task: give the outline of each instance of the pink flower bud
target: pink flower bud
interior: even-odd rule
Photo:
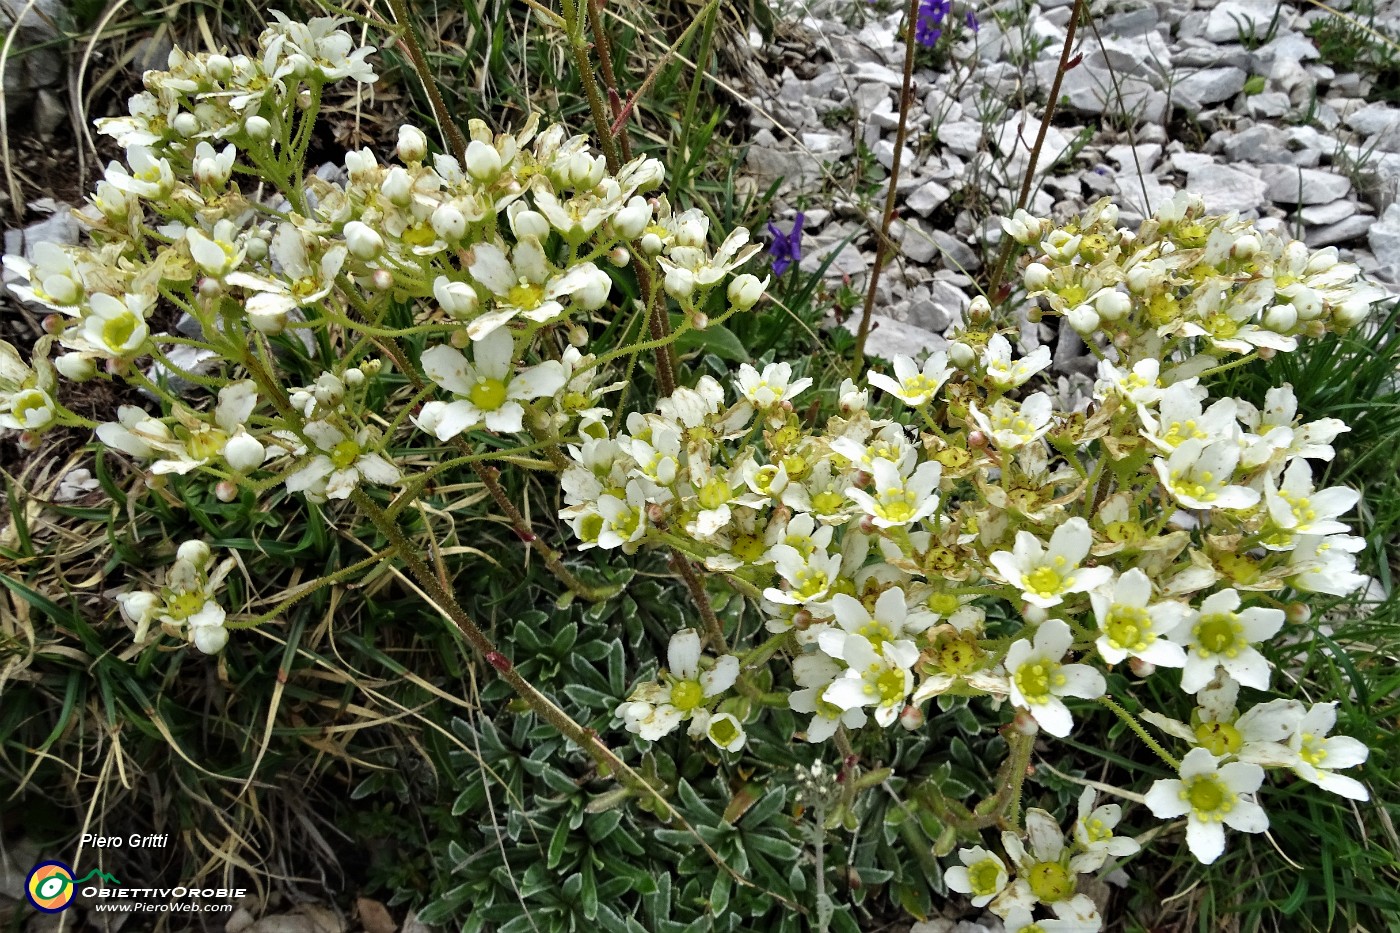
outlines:
[[[899,724],[907,731],[914,731],[922,727],[925,721],[925,715],[923,711],[920,707],[909,705],[904,708],[899,717]]]
[[[229,503],[235,501],[238,496],[238,486],[231,481],[225,480],[216,484],[214,492],[217,499],[222,502]]]
[[[1151,676],[1156,671],[1156,665],[1150,662],[1137,657],[1129,657],[1129,666],[1133,674],[1140,678],[1145,679]]]

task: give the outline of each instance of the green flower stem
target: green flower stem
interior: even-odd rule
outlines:
[[[897,184],[901,167],[901,158],[907,136],[907,118],[913,102],[913,77],[916,47],[915,35],[921,0],[909,0],[905,23],[906,36],[905,53],[897,133],[880,229],[877,239],[877,248],[871,271],[855,345],[852,367],[853,376],[858,378],[864,367],[865,353],[879,280],[889,249],[889,232],[895,209]]]
[[[1259,358],[1258,350],[1256,350],[1235,360],[1206,370],[1199,374],[1198,378],[1202,379],[1222,373],[1247,364]]]
[[[562,10],[570,49],[588,101],[595,127],[610,173],[616,174],[621,166],[617,144],[607,115],[588,51],[588,43],[584,35],[584,14],[580,9],[578,0],[562,0]]]
[[[395,19],[403,31],[403,41],[415,72],[421,81],[428,96],[440,131],[446,135],[448,144],[459,165],[465,166],[466,139],[453,119],[441,94],[421,45],[414,31],[407,0],[388,0]]]
[[[653,799],[667,818],[692,835],[709,858],[739,885],[769,895],[792,909],[802,911],[800,906],[774,892],[764,890],[739,874],[712,848],[656,788],[618,756],[596,733],[577,722],[523,677],[458,603],[454,596],[427,564],[421,552],[363,489],[355,488],[351,498],[371,522],[386,538],[415,580],[439,610],[445,614],[475,652],[482,656],[535,712],[588,755],[603,774],[612,777],[635,794]]]
[[[375,553],[353,564],[304,585],[292,595],[282,600],[271,610],[254,618],[225,622],[225,627],[232,629],[250,629],[274,619],[295,603],[328,585],[338,582],[393,556],[395,549],[391,546]]]
[[[1108,708],[1134,732],[1148,747],[1152,751],[1175,771],[1180,771],[1181,763],[1166,751],[1164,747],[1153,738],[1131,713],[1110,697],[1106,695],[1098,698],[1098,702]]]

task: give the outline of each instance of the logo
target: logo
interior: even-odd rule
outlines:
[[[26,882],[26,897],[37,910],[47,913],[59,913],[71,905],[78,885],[83,883],[95,876],[115,884],[121,884],[115,878],[94,869],[82,878],[75,880],[71,870],[65,863],[57,861],[48,861],[37,864],[29,873]]]

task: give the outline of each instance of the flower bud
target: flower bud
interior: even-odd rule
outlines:
[[[911,732],[921,728],[925,722],[925,715],[923,711],[920,707],[912,705],[907,705],[901,712],[899,718],[899,722],[902,728]]]
[[[968,433],[967,442],[968,449],[982,449],[988,446],[989,440],[986,434],[978,429]]]
[[[694,292],[695,286],[694,275],[688,270],[678,266],[670,266],[666,272],[664,283],[665,290],[670,296],[679,300],[687,298]]]
[[[1239,237],[1232,246],[1230,252],[1235,259],[1248,260],[1258,253],[1261,244],[1257,236],[1250,234],[1246,234]]]
[[[388,270],[382,269],[374,269],[370,276],[370,287],[379,292],[386,292],[394,286],[394,277]]]
[[[66,353],[53,360],[54,368],[67,379],[76,382],[83,382],[95,377],[97,373],[96,365],[92,359],[79,353]]]
[[[612,281],[606,273],[589,263],[581,267],[587,271],[587,281],[573,293],[573,303],[584,310],[591,311],[599,309],[607,302],[612,286]]]
[[[270,336],[277,336],[285,331],[287,322],[285,314],[276,312],[270,313],[257,313],[249,312],[248,317],[250,325],[260,332]]]
[[[224,289],[222,284],[218,279],[211,276],[202,276],[197,283],[197,291],[200,297],[207,301],[211,301],[220,297],[224,294]]]
[[[1265,361],[1271,360],[1276,356],[1278,351],[1274,348],[1270,347],[1259,347],[1257,353],[1260,360]]]
[[[206,71],[212,77],[221,82],[227,81],[233,76],[233,62],[225,55],[216,53],[209,56],[205,62]]]
[[[648,503],[646,507],[646,512],[649,523],[658,526],[664,524],[666,517],[665,507],[658,503]]]
[[[1338,305],[1333,312],[1333,319],[1342,327],[1348,329],[1358,324],[1370,316],[1373,303],[1372,299],[1368,297],[1347,300]]]
[[[229,637],[227,629],[220,625],[203,625],[192,627],[191,636],[195,647],[204,654],[211,655],[219,653],[226,645]]]
[[[457,320],[468,320],[475,316],[479,305],[479,298],[474,288],[466,282],[453,281],[444,276],[439,276],[434,280],[433,290],[434,296],[438,303],[449,316]]]
[[[869,535],[877,534],[879,530],[878,526],[875,524],[873,516],[867,515],[862,515],[858,523],[859,530],[864,534]]]
[[[1263,327],[1276,333],[1285,334],[1291,330],[1297,325],[1299,317],[1298,311],[1292,304],[1279,304],[1268,309],[1262,317],[1261,322]]]
[[[675,232],[675,245],[682,246],[700,248],[705,245],[707,236],[707,226],[700,219],[688,218],[677,225]]]
[[[426,156],[428,143],[426,135],[419,128],[409,125],[404,125],[399,128],[397,144],[397,154],[400,160],[405,163],[421,163]]]
[[[491,184],[501,175],[502,167],[500,155],[494,147],[478,140],[474,140],[468,144],[465,154],[466,170],[473,179],[484,184]]]
[[[1146,679],[1155,673],[1156,665],[1151,662],[1135,656],[1130,656],[1128,660],[1130,669],[1135,676],[1142,679]]]
[[[260,116],[252,116],[245,121],[244,128],[248,135],[255,140],[264,141],[270,138],[272,134],[272,125],[268,120]]]
[[[410,204],[412,196],[412,180],[405,169],[396,166],[389,170],[381,187],[381,192],[392,203],[400,207],[405,207]]]
[[[693,328],[697,330],[703,330],[707,328],[709,323],[709,316],[698,310],[694,310],[690,315],[690,321]]]
[[[211,558],[211,552],[209,546],[202,541],[197,539],[184,542],[178,547],[176,559],[193,565],[198,568],[204,567]]]
[[[1023,276],[1023,280],[1026,288],[1032,292],[1043,290],[1048,286],[1051,273],[1049,268],[1040,262],[1033,262],[1026,267]]]
[[[985,296],[979,295],[971,300],[968,310],[968,319],[974,323],[983,324],[990,320],[991,314],[991,309],[990,304]]]
[[[619,246],[609,251],[606,257],[608,262],[616,268],[621,268],[627,265],[631,259],[631,254],[625,247]]]
[[[373,229],[361,221],[355,220],[346,224],[343,230],[348,251],[355,257],[364,261],[370,261],[378,257],[384,249],[384,242],[381,236]]]
[[[187,111],[181,111],[171,122],[172,129],[182,137],[188,138],[197,134],[201,129],[199,120],[194,114]]]
[[[634,195],[627,203],[612,219],[613,227],[620,237],[629,241],[633,240],[640,236],[652,219],[652,208],[645,198]]]
[[[245,255],[251,260],[255,262],[261,261],[267,257],[269,250],[268,240],[260,236],[250,236],[245,243]]]
[[[1307,623],[1310,619],[1312,615],[1310,607],[1301,602],[1294,601],[1287,604],[1284,608],[1286,619],[1289,623],[1296,625],[1301,625]]]
[[[1102,291],[1097,297],[1094,304],[1097,312],[1102,319],[1112,321],[1120,320],[1130,312],[1132,305],[1131,298],[1125,293],[1114,290]]]
[[[1153,287],[1158,278],[1156,272],[1145,264],[1138,264],[1128,270],[1125,281],[1130,291],[1136,294],[1141,294]]]
[[[230,503],[234,501],[238,498],[239,490],[237,484],[228,480],[221,480],[215,485],[214,492],[215,497],[220,501],[226,503]]]
[[[1097,331],[1101,323],[1099,316],[1090,305],[1085,304],[1072,309],[1067,313],[1066,317],[1071,327],[1082,336],[1087,336]]]
[[[579,324],[575,323],[568,328],[567,335],[568,342],[575,347],[581,348],[587,345],[589,338],[588,330]]]
[[[1049,617],[1048,611],[1044,608],[1027,603],[1022,606],[1021,614],[1026,623],[1032,625],[1038,625],[1046,621]]]
[[[452,202],[446,202],[435,209],[431,217],[430,223],[436,234],[448,243],[453,244],[460,242],[465,233],[466,227],[466,220],[461,210],[456,207]]]
[[[649,256],[654,256],[661,252],[665,245],[663,239],[655,233],[647,233],[641,237],[640,244],[642,251]]]
[[[754,307],[762,297],[767,285],[767,280],[760,280],[754,275],[746,273],[736,276],[729,284],[727,293],[730,303],[740,310],[747,311]]]
[[[970,346],[962,342],[953,342],[949,347],[949,359],[958,369],[969,370],[975,366],[977,359],[977,354]]]
[[[41,326],[44,332],[51,336],[57,336],[63,333],[66,328],[69,319],[62,315],[53,313],[47,315],[42,319]]]
[[[223,456],[228,465],[237,473],[244,474],[260,466],[265,458],[266,451],[264,445],[241,429],[224,444]]]
[[[1022,709],[1017,709],[1010,725],[1013,730],[1024,736],[1035,736],[1039,731],[1039,725],[1029,711]]]
[[[450,335],[449,340],[450,345],[459,350],[464,349],[471,344],[471,337],[467,331],[464,329],[455,331]]]

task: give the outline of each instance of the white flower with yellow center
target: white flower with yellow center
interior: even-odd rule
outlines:
[[[1231,484],[1240,458],[1240,447],[1234,440],[1228,440],[1207,444],[1200,440],[1193,439],[1181,443],[1168,458],[1154,458],[1154,468],[1165,487],[1179,504],[1190,509],[1213,509],[1246,510],[1258,504],[1261,495],[1256,489]]]
[[[1047,549],[1033,533],[1026,531],[1018,531],[1012,552],[996,551],[988,558],[1004,581],[1019,589],[1028,603],[1043,608],[1050,608],[1060,604],[1068,594],[1093,590],[1106,584],[1112,577],[1112,569],[1107,567],[1080,567],[1093,543],[1092,531],[1084,519],[1076,517],[1066,521],[1053,532]]]
[[[1051,361],[1050,347],[1042,346],[1030,354],[1012,363],[1012,346],[1005,336],[998,334],[991,337],[988,341],[983,359],[988,381],[997,389],[1004,391],[1020,386],[1037,373],[1049,366]]]
[[[838,627],[825,629],[819,633],[817,642],[821,651],[834,658],[844,658],[844,644],[850,636],[861,636],[880,653],[886,644],[903,643],[912,644],[912,638],[929,627],[934,620],[931,615],[908,612],[904,591],[898,586],[883,591],[876,601],[873,613],[859,600],[847,594],[838,594],[832,597],[830,605]]]
[[[148,445],[161,456],[151,464],[152,473],[184,475],[226,453],[230,441],[240,436],[258,402],[256,386],[252,380],[241,380],[221,388],[212,418],[177,406],[172,412],[179,423],[171,443],[161,441],[161,429],[147,421],[130,432],[104,426],[99,429],[99,438],[103,437],[104,427],[108,436],[127,435],[126,440]]]
[[[980,846],[959,849],[957,855],[962,864],[946,870],[944,876],[945,883],[950,890],[969,896],[973,907],[984,907],[1007,886],[1009,875],[1006,865],[998,856]]]
[[[975,404],[969,403],[969,411],[973,420],[982,431],[989,435],[994,445],[1001,450],[1017,450],[1041,438],[1051,429],[1054,405],[1048,394],[1034,393],[1018,404],[1004,397],[996,400],[988,412],[982,413]]]
[[[34,245],[32,249],[33,262],[18,253],[3,256],[3,268],[27,282],[27,286],[16,282],[7,286],[21,301],[31,301],[62,312],[71,314],[87,292],[83,270],[70,252],[71,247],[65,247],[51,241],[44,241]]]
[[[471,248],[468,269],[471,276],[495,297],[495,310],[477,317],[468,324],[468,334],[475,342],[483,339],[518,315],[540,324],[555,319],[565,312],[564,298],[586,310],[594,310],[605,302],[612,283],[607,274],[589,262],[578,263],[561,272],[551,266],[539,241],[535,236],[525,235],[514,245],[509,256],[494,243],[479,243]]]
[[[1008,909],[1003,920],[1005,933],[1097,933],[1102,927],[1102,922],[1096,914],[1091,919],[1081,919],[1073,916],[1066,918],[1035,918],[1032,910],[1018,906]]]
[[[1135,854],[1141,849],[1134,838],[1114,835],[1113,831],[1121,819],[1121,806],[1110,803],[1094,807],[1095,792],[1093,788],[1085,787],[1078,800],[1078,815],[1072,831],[1073,838],[1078,850],[1071,859],[1070,866],[1076,872],[1084,873],[1098,871],[1109,858],[1122,858]]]
[[[1297,538],[1289,558],[1288,584],[1303,591],[1339,596],[1345,596],[1368,585],[1370,578],[1356,572],[1355,554],[1367,546],[1364,538],[1347,535],[1313,536],[1304,535]]]
[[[867,373],[867,380],[871,385],[879,388],[910,406],[918,407],[929,403],[954,371],[949,365],[946,352],[940,350],[930,354],[920,368],[911,357],[901,355],[893,357],[894,378],[881,373]]]
[[[116,189],[150,201],[160,201],[168,197],[174,190],[176,186],[173,170],[167,160],[156,157],[150,149],[140,146],[134,146],[127,149],[126,156],[130,170],[116,162],[110,163],[105,172],[105,180]]]
[[[1093,699],[1103,695],[1107,687],[1103,675],[1088,665],[1061,663],[1073,642],[1073,636],[1068,625],[1060,619],[1048,619],[1038,627],[1032,640],[1021,639],[1011,645],[1004,662],[1009,679],[1011,701],[1018,707],[1026,709],[1046,732],[1057,737],[1066,737],[1072,729],[1072,716],[1061,698],[1066,696]]]
[[[318,259],[314,258],[312,246],[319,250],[321,246],[320,239],[311,234],[304,233],[291,223],[283,223],[273,236],[271,254],[281,274],[267,278],[240,271],[230,272],[225,280],[229,285],[255,292],[245,303],[245,308],[253,327],[274,334],[284,326],[287,314],[296,308],[314,305],[329,295],[349,252],[343,243],[336,243],[325,248]]]
[[[756,407],[762,409],[771,408],[798,395],[812,384],[812,379],[808,376],[793,381],[791,364],[784,362],[768,363],[761,373],[748,364],[741,364],[736,380],[741,395]]]
[[[1299,777],[1324,789],[1352,800],[1365,801],[1370,799],[1369,791],[1361,782],[1353,778],[1334,773],[1338,769],[1354,767],[1366,762],[1370,750],[1358,740],[1345,736],[1328,736],[1336,723],[1336,701],[1316,704],[1302,717],[1288,743],[1291,754],[1287,763]]]
[[[708,708],[712,699],[731,688],[739,675],[739,660],[733,655],[719,656],[707,670],[701,671],[701,638],[695,629],[685,629],[673,635],[669,641],[667,655],[668,668],[661,681],[640,685],[629,699],[618,706],[615,714],[623,718],[627,730],[649,741],[656,741],[673,731],[684,721],[691,720],[690,734],[694,737],[704,734],[711,720]],[[724,730],[724,734],[714,739],[727,738],[733,743],[734,737]]]
[[[870,641],[859,635],[849,635],[842,644],[842,658],[848,665],[847,671],[824,691],[822,699],[844,710],[875,706],[874,719],[882,726],[892,725],[903,710],[914,683],[912,668],[919,658],[919,650],[912,642],[904,641],[883,644],[883,651],[877,651]]]
[[[845,494],[868,515],[876,526],[883,528],[905,527],[916,523],[931,515],[939,506],[937,491],[941,477],[941,465],[934,461],[927,461],[919,465],[911,476],[905,477],[896,463],[877,457],[871,466],[875,490],[873,494],[852,485]]]
[[[856,729],[865,725],[869,717],[859,705],[846,709],[823,699],[823,695],[829,685],[841,677],[843,670],[837,662],[820,653],[798,655],[791,664],[794,679],[800,689],[792,691],[788,697],[789,707],[796,712],[810,714],[812,718],[805,732],[805,739],[811,743],[823,742],[830,738],[842,724],[848,729]]]
[[[1220,765],[1216,757],[1204,748],[1194,748],[1182,759],[1178,779],[1156,780],[1145,796],[1145,802],[1156,817],[1163,820],[1187,815],[1186,842],[1193,855],[1204,864],[1212,864],[1225,850],[1225,825],[1239,832],[1258,833],[1268,829],[1268,817],[1252,796],[1262,784],[1264,772],[1260,765],[1244,762],[1232,762]]]
[[[288,491],[305,493],[313,502],[322,499],[345,499],[364,481],[381,485],[390,485],[398,482],[401,474],[397,466],[370,447],[375,440],[369,428],[360,428],[353,436],[327,421],[312,421],[305,424],[304,432],[318,450],[310,460],[287,477],[285,481]]]
[[[46,361],[47,344],[51,341],[47,337],[33,348],[36,368],[32,368],[20,356],[16,348],[7,342],[0,340],[0,427],[20,431],[40,431],[54,423],[58,416],[56,404],[52,395],[55,381]]]
[[[425,374],[435,383],[459,397],[451,402],[432,401],[424,405],[414,422],[440,440],[448,440],[467,430],[482,426],[499,433],[514,433],[522,431],[525,401],[554,395],[565,383],[567,376],[562,364],[553,359],[513,374],[514,339],[508,330],[499,329],[472,345],[473,362],[469,364],[461,352],[447,345],[434,346],[424,352],[421,359]]]
[[[223,219],[217,222],[209,234],[197,228],[186,228],[185,235],[192,259],[204,274],[221,279],[239,267],[246,250],[238,244],[238,228],[231,220]]]
[[[669,486],[675,483],[681,467],[682,447],[682,437],[678,428],[674,425],[654,419],[644,422],[648,428],[643,438],[634,428],[633,435],[619,438],[619,442],[635,463],[633,474],[660,486]],[[634,424],[629,419],[629,428]]]
[[[1300,458],[1293,460],[1285,471],[1282,482],[1276,485],[1272,476],[1265,476],[1265,499],[1270,517],[1275,525],[1296,534],[1321,535],[1344,533],[1349,530],[1347,525],[1334,519],[1351,510],[1361,498],[1357,490],[1339,486],[1317,491],[1313,487],[1311,469],[1307,461]]]
[[[786,544],[774,546],[771,552],[774,557],[775,568],[786,584],[786,588],[769,587],[764,592],[764,597],[776,603],[790,605],[801,605],[824,602],[840,579],[842,556],[818,550],[805,554]]]
[[[626,553],[633,553],[648,528],[646,513],[647,500],[641,484],[636,480],[630,480],[622,497],[611,493],[605,493],[599,497],[596,506],[599,518],[594,526],[578,530],[580,538],[586,542],[591,541],[604,549],[621,548]]]
[[[1215,676],[1218,667],[1242,685],[1267,690],[1270,674],[1270,664],[1252,645],[1272,637],[1281,629],[1286,615],[1282,610],[1254,607],[1238,612],[1242,600],[1234,589],[1226,589],[1211,595],[1201,605],[1199,611],[1188,614],[1173,634],[1173,639],[1184,645],[1187,655],[1182,677],[1182,689],[1190,694],[1202,690]]]
[[[1015,909],[1032,910],[1036,904],[1043,904],[1051,908],[1061,920],[1073,920],[1084,924],[1079,929],[1096,929],[1100,918],[1092,900],[1086,895],[1077,891],[1078,881],[1077,872],[1072,866],[1064,835],[1055,819],[1050,813],[1038,808],[1028,808],[1025,818],[1026,842],[1015,832],[1002,832],[1003,849],[1016,867],[1016,878],[991,906],[992,911],[1002,916],[1009,916]]]
[[[1095,643],[1101,656],[1110,664],[1118,664],[1131,656],[1161,667],[1182,667],[1187,659],[1181,646],[1166,639],[1167,633],[1175,630],[1189,610],[1183,604],[1169,601],[1152,603],[1153,588],[1150,578],[1140,569],[1134,568],[1121,575],[1111,589],[1107,587],[1090,592],[1090,598],[1101,633]]]
[[[91,351],[108,358],[123,360],[132,358],[144,348],[150,332],[145,319],[154,304],[154,297],[146,295],[127,294],[123,300],[100,292],[90,296],[90,308],[84,317],[75,339],[64,337],[61,342],[72,349]]]
[[[1098,381],[1095,386],[1096,397],[1105,398],[1111,393],[1116,394],[1130,404],[1141,408],[1157,404],[1165,392],[1160,379],[1161,362],[1153,357],[1139,361],[1128,369],[1123,369],[1106,360],[1100,362],[1098,368]]]
[[[1187,440],[1194,440],[1209,443],[1238,437],[1239,429],[1236,420],[1238,409],[1236,400],[1228,398],[1220,399],[1204,410],[1202,404],[1208,393],[1194,378],[1173,384],[1162,392],[1155,417],[1149,415],[1142,434],[1162,452],[1168,455]]]
[[[1273,280],[1257,279],[1235,294],[1219,288],[1200,288],[1195,291],[1189,310],[1191,318],[1184,320],[1179,327],[1167,327],[1186,336],[1204,337],[1212,347],[1245,354],[1262,347],[1289,353],[1297,348],[1297,340],[1255,323],[1257,317],[1273,298]]]
[[[1236,708],[1240,684],[1228,676],[1219,676],[1197,694],[1197,705],[1188,724],[1149,710],[1141,712],[1141,718],[1193,747],[1202,747],[1221,760],[1237,759],[1267,766],[1287,767],[1291,756],[1284,744],[1295,733],[1305,711],[1304,705],[1295,700],[1277,699],[1259,704],[1240,714]]]

